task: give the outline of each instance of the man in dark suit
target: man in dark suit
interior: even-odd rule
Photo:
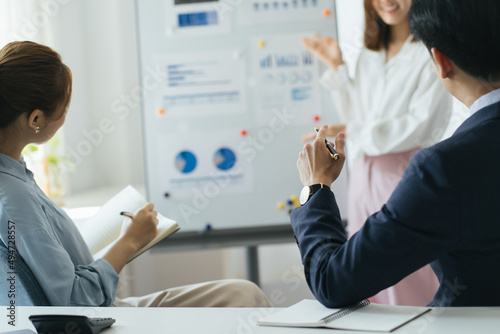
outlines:
[[[437,74],[448,91],[470,108],[471,115],[449,139],[421,151],[413,157],[401,181],[386,204],[367,220],[363,228],[347,241],[334,195],[328,186],[339,176],[345,158],[343,133],[336,136],[335,145],[341,159],[333,160],[325,147],[326,126],[322,127],[315,142],[305,145],[297,163],[304,187],[301,200],[303,205],[292,212],[291,220],[303,261],[307,281],[315,297],[327,307],[337,307],[347,305],[369,297],[392,285],[426,264],[430,263],[440,282],[440,286],[430,306],[500,306],[500,196],[500,0],[414,0],[409,14],[412,33],[429,48]]]

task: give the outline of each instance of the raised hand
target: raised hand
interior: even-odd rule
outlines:
[[[322,36],[315,34],[310,38],[303,37],[302,42],[305,48],[313,52],[317,57],[319,59],[334,71],[337,71],[338,67],[344,63],[341,50],[337,41],[331,38],[326,36]]]

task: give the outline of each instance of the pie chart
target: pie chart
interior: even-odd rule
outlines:
[[[219,169],[224,171],[233,168],[236,162],[236,156],[233,150],[232,150],[228,148],[221,148],[215,152],[214,159],[214,163],[217,167]]]
[[[180,173],[186,174],[191,172],[196,168],[197,162],[196,156],[191,152],[189,151],[182,151],[176,156],[175,161],[175,165],[177,169]]]

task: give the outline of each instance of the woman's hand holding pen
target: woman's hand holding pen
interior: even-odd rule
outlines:
[[[132,217],[130,214],[122,213],[122,215],[129,217],[125,221],[122,227],[122,235],[121,237],[132,245],[138,250],[151,241],[156,235],[158,222],[157,213],[154,209],[154,204],[148,203],[136,211],[136,212]]]
[[[307,143],[304,147],[303,151],[300,152],[297,164],[302,184],[305,186],[316,184],[323,184],[329,186],[338,178],[342,169],[345,159],[345,136],[342,132],[338,134],[335,141],[335,148],[340,157],[338,160],[332,158],[325,144],[326,134],[329,126],[323,125],[319,131],[316,138],[313,143]]]
[[[329,37],[323,36],[324,37],[315,34],[310,38],[303,37],[302,42],[304,47],[311,51],[324,63],[334,71],[337,71],[338,67],[344,63],[341,50],[337,41]]]
[[[158,223],[157,214],[152,203],[148,203],[138,210],[133,214],[126,212],[121,212],[121,215],[127,217],[122,226],[121,235],[118,240],[104,256],[103,258],[113,267],[117,274],[119,274],[126,264],[133,256],[136,252],[152,240],[156,236]]]
[[[328,130],[326,136],[329,137],[335,137],[341,132],[345,134],[346,132],[346,125],[344,124],[339,123],[335,123],[333,124],[329,124],[328,126]],[[311,141],[317,138],[317,133],[313,131],[313,132],[306,134],[302,136],[302,141],[305,142]]]

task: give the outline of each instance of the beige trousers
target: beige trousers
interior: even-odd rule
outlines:
[[[122,299],[116,298],[112,306],[121,307],[270,307],[271,303],[259,287],[253,283],[249,281],[237,279],[226,279],[171,288],[161,291],[140,297],[130,297]]]

